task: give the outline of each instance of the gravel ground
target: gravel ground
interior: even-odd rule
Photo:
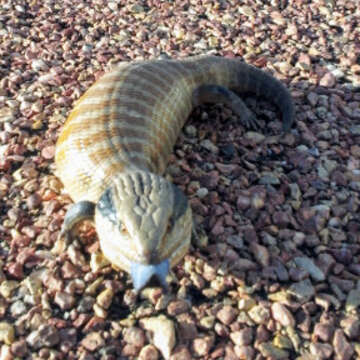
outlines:
[[[172,359],[327,359],[352,360],[360,358],[360,58],[359,8],[356,1],[335,0],[291,1],[275,0],[213,1],[209,0],[87,1],[27,1],[1,0],[0,9],[0,330],[1,359]],[[296,127],[286,136],[280,135],[279,114],[273,104],[252,97],[245,100],[265,127],[261,133],[246,132],[229,109],[219,105],[195,109],[177,143],[168,171],[174,182],[184,189],[190,200],[197,222],[208,236],[203,236],[174,271],[172,293],[164,296],[159,289],[145,290],[137,300],[127,275],[111,268],[101,254],[94,230],[86,225],[77,240],[69,245],[56,240],[65,212],[71,202],[54,173],[54,145],[62,125],[75,100],[104,72],[119,61],[157,57],[163,52],[174,58],[207,53],[241,58],[272,73],[289,87],[296,104]]]

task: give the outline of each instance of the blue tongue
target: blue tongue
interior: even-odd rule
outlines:
[[[168,285],[166,281],[166,276],[168,275],[170,266],[169,265],[169,260],[167,259],[158,264],[142,264],[133,262],[131,265],[131,269],[130,271],[133,282],[134,289],[137,291],[141,290],[154,280],[166,290],[168,289]]]

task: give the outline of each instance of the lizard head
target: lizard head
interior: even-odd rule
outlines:
[[[166,277],[170,268],[176,265],[182,258],[188,250],[190,243],[192,223],[191,209],[183,192],[176,186],[159,175],[141,171],[121,174],[104,192],[97,203],[95,213],[95,222],[100,241],[101,249],[110,262],[131,274],[135,290],[139,290],[155,282],[167,289]]]

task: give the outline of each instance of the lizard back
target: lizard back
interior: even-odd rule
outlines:
[[[277,80],[255,68],[235,60],[212,56],[201,56],[180,60],[157,60],[127,63],[122,63],[118,68],[99,79],[76,103],[65,124],[56,146],[56,162],[58,175],[64,184],[67,191],[74,201],[87,200],[96,202],[115,176],[121,172],[138,169],[160,174],[164,172],[167,162],[180,131],[193,107],[193,94],[196,89],[205,84],[219,85],[241,91],[255,91],[257,95],[262,94],[268,97],[275,97],[275,102],[282,104],[286,102],[281,99],[282,92],[276,100],[276,88],[283,86]]]

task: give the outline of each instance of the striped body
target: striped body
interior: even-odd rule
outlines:
[[[76,204],[67,212],[61,234],[67,233],[79,222],[86,218],[94,219],[102,250],[107,258],[114,264],[131,273],[135,288],[139,289],[146,286],[154,276],[164,287],[167,270],[178,263],[189,249],[192,225],[191,209],[184,194],[170,182],[161,176],[165,170],[167,162],[180,131],[193,107],[205,102],[223,102],[229,105],[246,126],[258,126],[253,116],[235,93],[250,92],[266,97],[274,102],[282,110],[284,130],[289,130],[293,120],[293,107],[290,95],[280,82],[260,70],[236,60],[210,56],[202,56],[179,60],[155,60],[143,62],[123,63],[114,71],[103,76],[79,99],[65,124],[57,143],[56,158],[57,171],[67,191]]]
[[[231,75],[228,67],[223,65],[223,59],[216,57],[188,61],[154,61],[125,64],[100,79],[80,98],[65,124],[57,144],[56,163],[59,175],[71,197],[74,201],[85,200],[96,201],[115,175],[127,169],[139,168],[160,174],[164,172],[170,154],[180,131],[192,109],[192,93],[200,85],[210,81],[227,86]]]

